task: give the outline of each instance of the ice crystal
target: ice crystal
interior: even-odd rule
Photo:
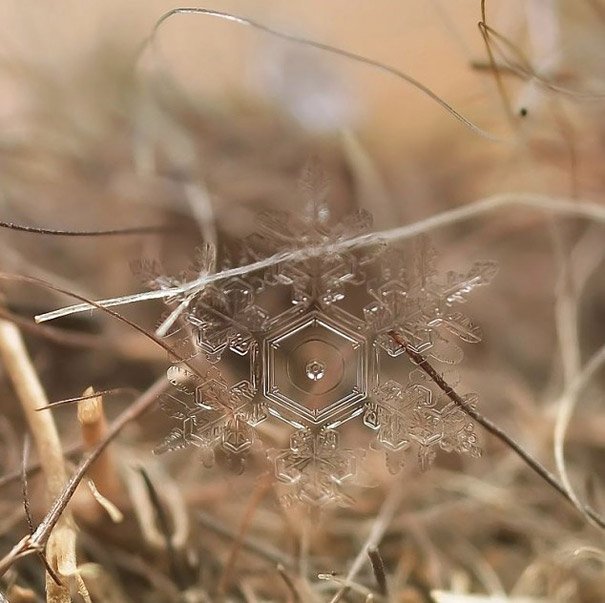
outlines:
[[[396,471],[413,448],[422,469],[429,467],[438,450],[480,455],[473,422],[404,357],[405,351],[388,333],[395,329],[412,348],[439,365],[456,365],[463,357],[457,340],[474,344],[482,339],[479,327],[457,309],[476,287],[489,283],[496,270],[493,262],[477,262],[465,273],[437,271],[437,254],[424,236],[413,245],[362,244],[373,223],[369,214],[362,211],[336,221],[329,216],[323,186],[306,186],[307,210],[298,214],[274,211],[258,214],[256,231],[240,243],[239,260],[247,263],[273,257],[278,259],[250,276],[219,279],[202,289],[168,299],[170,315],[178,318],[180,333],[193,350],[192,357],[168,370],[174,391],[164,398],[161,405],[177,424],[156,452],[192,445],[199,448],[206,465],[218,458],[240,472],[257,437],[255,427],[272,417],[292,428],[289,448],[271,453],[276,479],[291,491],[287,499],[314,504],[346,500],[342,485],[356,476],[357,454],[339,446],[339,427],[356,417],[375,434],[377,444],[385,451],[389,469]],[[176,278],[150,275],[147,279],[155,288],[167,288],[212,271],[217,262],[211,249],[204,250],[188,273]],[[476,395],[468,394],[464,399],[472,407],[476,402]],[[218,269],[234,264],[226,255]],[[348,244],[355,237],[361,244]]]

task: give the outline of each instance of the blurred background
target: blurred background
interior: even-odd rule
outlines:
[[[201,241],[230,243],[250,234],[256,212],[267,209],[301,210],[296,182],[309,157],[318,157],[330,183],[329,206],[337,218],[359,208],[372,212],[376,231],[393,228],[492,197],[521,200],[431,232],[443,270],[467,268],[476,259],[497,259],[501,269],[495,282],[472,297],[464,311],[483,327],[484,342],[468,348],[460,370],[465,390],[479,393],[481,411],[508,431],[547,466],[554,469],[555,425],[563,420],[573,389],[605,342],[604,214],[578,218],[587,203],[603,206],[605,4],[600,0],[493,0],[485,4],[493,66],[478,24],[482,17],[480,0],[212,1],[202,6],[245,17],[276,30],[345,50],[395,68],[419,82],[485,133],[467,127],[420,89],[380,69],[230,21],[202,15],[175,15],[145,44],[159,18],[175,5],[153,0],[42,3],[4,0],[0,5],[0,220],[41,227],[88,230],[159,224],[178,230],[179,236],[70,238],[0,231],[0,270],[35,276],[94,300],[143,290],[131,264],[143,258],[161,258],[170,273],[183,271]],[[116,526],[89,504],[73,502],[82,575],[94,601],[266,601],[599,602],[605,600],[603,536],[488,434],[482,435],[483,459],[439,458],[435,469],[421,474],[413,464],[390,476],[379,454],[371,455],[351,506],[314,513],[280,506],[273,488],[264,488],[263,453],[244,476],[232,476],[220,468],[205,469],[185,451],[154,458],[150,452],[166,429],[166,418],[155,408],[112,443],[123,523]],[[167,368],[166,353],[139,334],[97,311],[64,318],[43,329],[32,324],[33,316],[73,302],[51,291],[9,282],[2,285],[6,316],[18,321],[33,363],[50,401],[79,396],[87,387],[147,389]],[[605,456],[603,374],[598,361],[578,392],[566,432],[565,463],[577,495],[602,511]],[[0,468],[7,477],[18,472],[26,423],[8,377],[3,375],[0,403]],[[0,553],[4,554],[27,531],[18,478],[1,483]],[[11,601],[44,600],[44,569],[35,555],[16,565],[3,583]],[[132,471],[144,465],[180,540],[167,547],[149,489]],[[72,405],[53,411],[65,451],[76,446],[83,436]],[[164,310],[158,301],[121,307],[125,315],[152,332]],[[385,595],[377,585],[376,569],[365,553],[368,543],[379,547],[389,586]],[[108,397],[104,406],[110,422],[132,398]],[[42,518],[46,505],[32,495],[34,519]],[[570,210],[564,215],[547,209],[552,200]],[[30,491],[42,492],[41,480],[31,477]],[[353,585],[343,582],[354,567]],[[539,199],[540,210],[524,202]]]

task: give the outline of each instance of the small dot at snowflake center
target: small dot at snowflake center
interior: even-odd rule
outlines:
[[[325,365],[321,362],[314,360],[310,360],[307,364],[305,368],[307,378],[313,381],[319,381],[324,377],[325,373]]]

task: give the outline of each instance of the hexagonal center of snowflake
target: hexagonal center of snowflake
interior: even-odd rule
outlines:
[[[325,367],[324,363],[316,360],[312,360],[306,364],[306,376],[310,379],[314,381],[319,381],[324,377],[325,373]]]
[[[353,332],[338,320],[319,312],[309,312],[297,320],[277,328],[266,340],[265,354],[264,392],[273,415],[294,424],[306,423],[341,422],[356,415],[360,410],[367,393],[366,343],[363,336]]]

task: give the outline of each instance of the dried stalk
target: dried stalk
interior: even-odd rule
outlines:
[[[18,328],[11,322],[0,319],[0,356],[20,401],[40,459],[45,486],[45,493],[49,503],[61,493],[67,478],[62,448],[55,422],[51,413],[38,413],[38,409],[47,405],[48,401],[29,356]],[[66,513],[57,518],[56,530],[49,532],[46,543],[46,554],[51,571],[61,576],[71,576],[76,570],[75,531],[70,514]],[[46,573],[46,586],[48,601],[57,602],[70,602],[69,588],[55,582],[55,576],[51,576],[51,572]],[[41,545],[37,550],[42,551]]]
[[[339,603],[354,586],[354,579],[368,558],[368,552],[378,546],[385,532],[391,523],[399,507],[404,494],[404,489],[401,482],[392,488],[388,496],[384,501],[379,512],[374,521],[370,532],[358,554],[351,566],[345,578],[342,582],[342,586],[329,603]]]
[[[40,323],[81,312],[103,308],[115,307],[143,301],[166,298],[183,293],[193,293],[200,290],[208,284],[236,276],[242,276],[287,261],[296,261],[315,256],[371,246],[384,241],[403,241],[439,228],[479,217],[497,210],[512,206],[519,206],[566,216],[581,217],[601,224],[605,223],[605,207],[600,203],[521,192],[497,194],[435,215],[397,228],[365,234],[335,243],[279,253],[249,264],[232,268],[204,276],[176,287],[161,290],[147,291],[129,295],[72,305],[35,316],[36,323]]]
[[[87,398],[95,392],[90,386],[84,393],[85,399],[78,401],[77,415],[81,428],[82,437],[86,452],[92,451],[103,441],[107,434],[108,428],[103,406],[103,398],[100,394],[95,397]],[[90,467],[89,476],[103,496],[114,502],[119,500],[121,487],[113,458],[109,449],[105,449],[96,461]]]

